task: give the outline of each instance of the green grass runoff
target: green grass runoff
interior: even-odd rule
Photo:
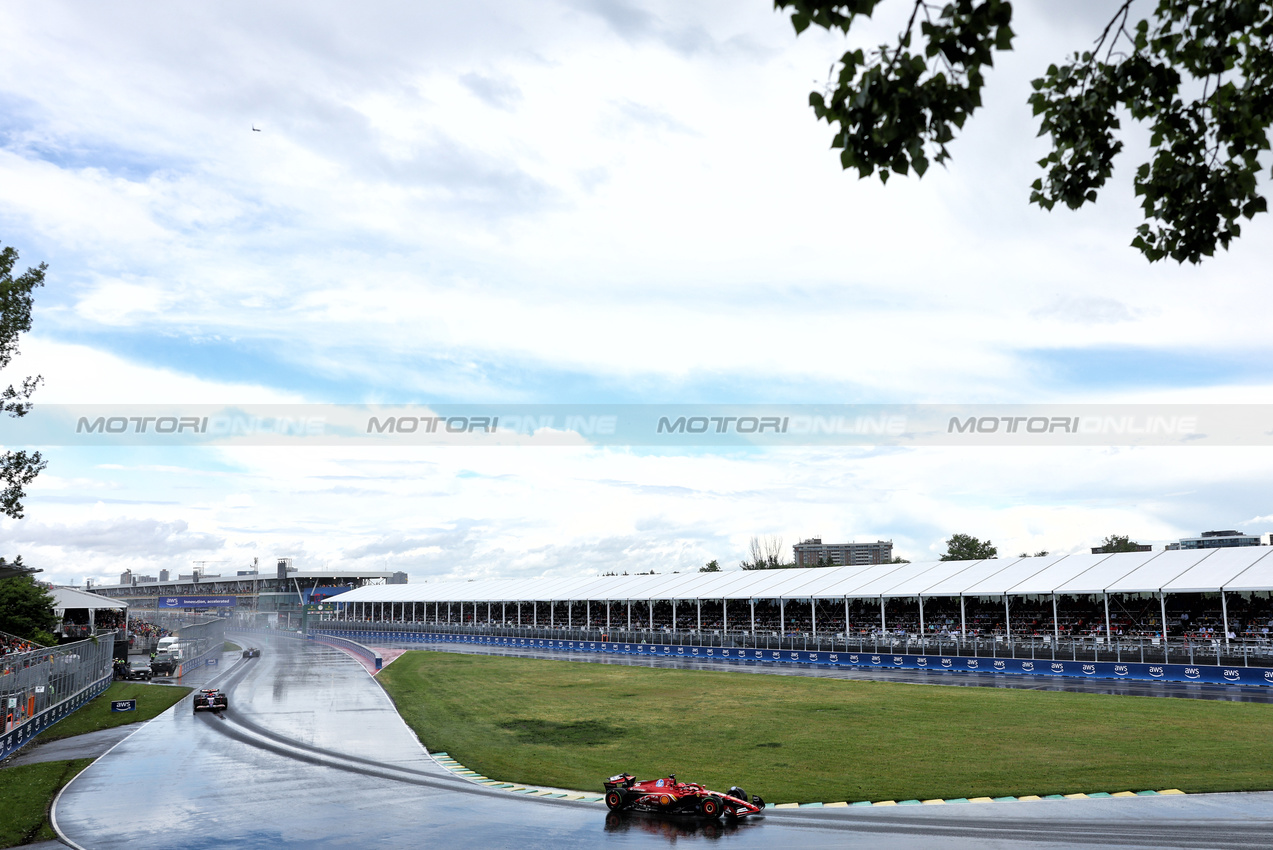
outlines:
[[[410,651],[378,675],[403,717],[430,751],[444,751],[469,768],[499,780],[601,792],[603,779],[624,770],[646,779],[670,773],[720,789],[736,783],[771,802],[863,801],[1178,789],[1191,792],[1273,789],[1273,705],[989,688],[929,686],[744,673],[615,666],[576,662]]]
[[[0,770],[0,832],[0,847],[9,847],[57,838],[48,819],[48,810],[58,791],[77,774],[92,763],[93,759],[78,759],[69,761],[55,761]]]
[[[62,787],[94,760],[89,758],[48,762],[7,768],[0,771],[0,848],[47,840],[55,840],[56,836],[48,820],[48,812],[53,799]],[[189,693],[192,688],[144,684],[135,682],[113,682],[104,693],[37,736],[30,746],[154,718]],[[111,701],[137,699],[137,710],[130,712],[110,712]]]
[[[228,640],[224,642],[223,649],[224,652],[240,652],[243,648],[235,643]]]
[[[66,738],[104,729],[151,719],[166,710],[191,692],[192,688],[175,686],[145,684],[138,682],[113,682],[105,692],[37,736],[34,743]],[[131,712],[111,712],[112,700],[137,700],[137,709]]]

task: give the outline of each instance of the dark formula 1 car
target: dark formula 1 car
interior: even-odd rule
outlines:
[[[203,710],[218,712],[228,709],[228,698],[217,688],[203,688],[195,696],[193,702],[193,711],[196,713]]]
[[[611,811],[637,811],[667,814],[696,815],[715,820],[723,816],[735,819],[758,813],[764,808],[764,800],[758,796],[748,797],[743,789],[733,785],[727,794],[710,790],[698,784],[676,782],[675,773],[666,778],[637,782],[633,775],[625,773],[610,778],[605,783],[605,803]]]
[[[242,654],[242,658],[253,658],[260,657],[262,651],[257,647],[250,647],[243,650]]]

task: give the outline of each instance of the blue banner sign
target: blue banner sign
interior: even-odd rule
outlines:
[[[898,669],[1127,680],[1273,686],[1273,668],[1128,662],[1095,662],[1064,660],[970,657],[959,656],[741,648],[654,644],[552,640],[480,635],[462,635],[414,632],[399,633],[323,630],[323,633],[357,639],[376,639],[426,643],[465,643],[564,652],[596,652],[609,654],[684,658],[754,664],[791,664],[874,669]]]
[[[132,700],[117,700],[111,702],[111,712],[119,712],[136,711],[136,699]]]
[[[162,609],[183,608],[212,608],[237,607],[237,598],[233,596],[164,596],[158,598],[158,608]]]

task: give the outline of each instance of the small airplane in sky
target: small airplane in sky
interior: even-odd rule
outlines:
[[[252,127],[252,131],[255,132],[261,132],[261,130],[253,125]]]

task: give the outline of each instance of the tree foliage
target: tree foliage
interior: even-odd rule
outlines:
[[[1269,0],[1158,0],[1150,17],[1131,24],[1132,0],[1124,0],[1090,50],[1078,51],[1034,81],[1030,104],[1040,120],[1040,135],[1050,135],[1053,149],[1038,163],[1046,173],[1033,184],[1029,201],[1049,211],[1059,202],[1074,210],[1096,200],[1124,143],[1116,137],[1124,114],[1149,127],[1152,156],[1136,169],[1134,187],[1145,217],[1131,243],[1151,262],[1166,258],[1196,264],[1240,235],[1240,220],[1267,211],[1267,200],[1259,193],[1260,155],[1270,149],[1269,130],[1273,122],[1273,2]],[[836,128],[831,147],[839,148],[842,167],[886,181],[891,173],[924,175],[930,161],[946,163],[954,134],[980,106],[985,68],[992,67],[995,52],[1012,50],[1012,5],[1004,0],[956,0],[943,5],[914,0],[910,17],[897,42],[871,51],[849,50],[840,58],[838,76],[808,98],[816,116]],[[870,17],[884,0],[775,0],[776,8],[789,10],[797,34],[814,25],[848,34],[859,17]],[[917,22],[922,47],[911,50]]]
[[[57,642],[51,633],[57,624],[52,597],[45,588],[38,584],[29,576],[19,576],[0,580],[0,630],[24,639],[47,645],[52,645]]]
[[[721,569],[717,560],[716,559],[712,559],[699,569],[699,572],[720,572]]]
[[[997,557],[997,547],[993,546],[990,540],[982,541],[967,534],[954,534],[947,541],[947,551],[939,557],[941,561],[978,560],[993,558]]]
[[[1141,545],[1136,542],[1130,540],[1128,535],[1109,535],[1104,539],[1100,548],[1109,553],[1130,552],[1140,551],[1138,547]]]
[[[18,352],[18,341],[21,334],[30,330],[34,288],[43,286],[45,265],[27,269],[25,273],[15,278],[12,273],[18,259],[18,252],[10,246],[0,249],[0,370],[6,368]],[[21,500],[27,487],[45,466],[40,452],[6,451],[0,458],[0,511],[11,518],[18,519],[24,515]],[[15,417],[25,416],[31,406],[30,398],[43,379],[39,376],[25,378],[20,387],[10,386],[0,392],[0,412]]]
[[[749,542],[748,558],[742,561],[740,565],[743,570],[779,569],[793,567],[794,563],[783,562],[782,557],[783,548],[781,536],[767,536],[763,538],[756,536],[752,536]]]

